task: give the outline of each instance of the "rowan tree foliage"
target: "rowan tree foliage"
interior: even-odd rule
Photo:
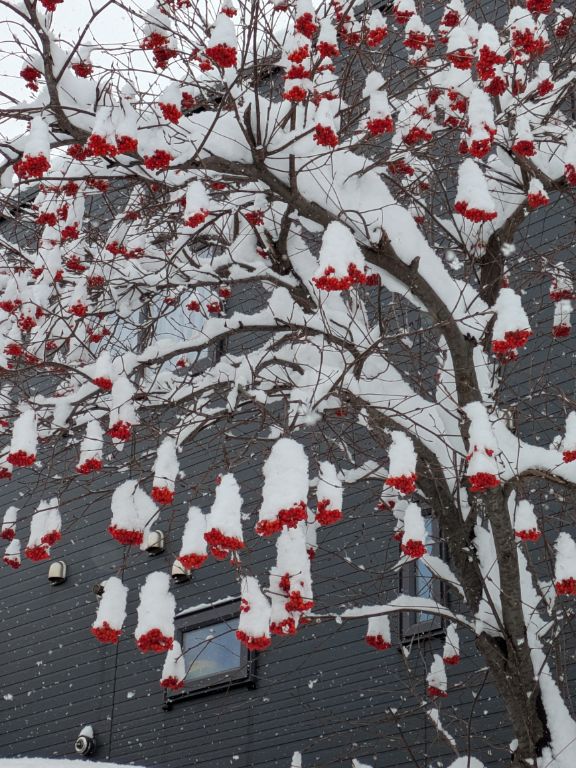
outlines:
[[[553,643],[568,621],[576,591],[576,548],[565,514],[547,520],[534,492],[553,499],[576,483],[576,419],[570,398],[541,387],[548,398],[544,445],[534,440],[532,404],[513,377],[534,348],[532,336],[548,347],[568,342],[574,288],[566,253],[539,247],[529,234],[532,219],[560,222],[576,186],[576,132],[573,109],[574,28],[571,9],[551,0],[360,3],[347,0],[197,3],[190,0],[159,0],[147,10],[114,0],[101,4],[73,42],[58,34],[59,18],[74,12],[72,0],[0,2],[10,15],[11,55],[19,57],[28,95],[23,101],[5,93],[6,139],[1,148],[3,214],[18,224],[13,236],[1,236],[0,350],[4,439],[0,471],[5,483],[28,470],[51,497],[51,461],[65,439],[57,473],[89,483],[109,473],[112,517],[106,535],[116,539],[121,564],[125,547],[141,548],[160,511],[189,480],[179,475],[179,460],[204,429],[250,423],[267,442],[260,510],[243,521],[241,485],[228,466],[222,466],[209,516],[192,507],[178,551],[183,568],[200,569],[209,557],[231,561],[243,594],[239,636],[251,649],[265,650],[277,635],[292,635],[314,616],[311,556],[325,526],[339,524],[348,483],[355,477],[384,479],[380,514],[395,521],[399,565],[422,558],[435,575],[461,594],[458,606],[402,595],[383,605],[342,605],[335,619],[367,620],[367,642],[381,653],[396,643],[389,617],[419,607],[448,621],[444,654],[429,661],[423,710],[450,695],[445,667],[459,663],[458,631],[473,633],[479,656],[505,705],[512,735],[511,765],[572,768],[576,760],[576,727],[549,660]],[[161,684],[178,690],[186,673],[180,647],[173,639],[174,602],[167,573],[154,572],[142,587],[136,641],[142,651],[169,651]],[[28,560],[45,560],[63,534],[57,497],[32,510],[7,510],[3,528],[6,565],[29,567]],[[124,620],[127,590],[117,575],[107,580],[92,631],[101,642],[118,642]],[[111,8],[123,9],[130,22],[124,49],[91,40],[92,26]],[[243,563],[247,527],[270,541],[270,580]],[[548,284],[554,321],[540,324],[530,290]],[[444,558],[431,555],[423,507],[438,521]],[[139,452],[141,428],[154,424],[155,446]]]

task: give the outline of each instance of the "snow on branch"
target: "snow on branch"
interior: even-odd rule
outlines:
[[[417,597],[409,595],[401,595],[396,598],[385,605],[370,605],[354,608],[347,609],[340,614],[341,619],[351,619],[386,615],[408,611],[428,613],[450,619],[456,623],[474,631],[474,625],[461,614],[455,614],[447,608],[433,599]]]

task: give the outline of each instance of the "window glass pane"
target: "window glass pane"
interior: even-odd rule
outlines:
[[[433,573],[421,559],[417,559],[414,564],[415,570],[415,596],[430,599],[434,599],[433,582]],[[433,532],[433,520],[431,516],[426,516],[424,519],[428,541],[428,547],[429,551],[433,550],[432,538]],[[422,622],[432,621],[433,615],[425,612],[417,612],[415,621]]]
[[[433,599],[432,574],[429,568],[419,559],[415,562],[415,595],[422,598]],[[420,622],[429,621],[433,618],[432,614],[418,611],[416,620]]]
[[[241,645],[235,634],[239,621],[237,617],[227,621],[184,632],[182,645],[187,669],[186,682],[192,682],[216,675],[239,669],[242,663],[241,650]]]

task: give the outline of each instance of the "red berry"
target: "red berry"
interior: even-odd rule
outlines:
[[[210,58],[215,64],[224,69],[236,66],[237,62],[237,49],[224,43],[221,43],[210,47],[205,50],[206,56]]]
[[[56,10],[57,5],[62,3],[64,1],[62,0],[40,0],[41,3],[47,11],[52,12]]]
[[[117,148],[119,153],[128,154],[135,153],[138,148],[138,141],[136,138],[126,135],[116,135],[116,142]]]
[[[41,78],[42,74],[39,70],[29,64],[21,70],[20,75],[27,83],[26,87],[32,91],[36,93],[39,89],[37,81]]]
[[[193,570],[198,568],[206,561],[208,556],[206,554],[202,554],[188,553],[190,554],[179,555],[178,559],[183,566],[187,570]]]
[[[45,544],[30,546],[25,548],[25,554],[27,558],[33,561],[42,561],[50,558],[50,553],[49,546]]]
[[[313,136],[314,141],[320,146],[336,147],[339,143],[338,135],[337,135],[332,127],[317,124]]]
[[[315,515],[316,522],[323,526],[331,525],[342,519],[342,510],[335,508],[330,508],[330,501],[326,499],[318,501],[316,516]]]
[[[469,489],[472,492],[483,492],[499,486],[500,485],[500,481],[498,477],[492,474],[484,472],[480,472],[468,477]]]
[[[391,132],[394,130],[394,123],[391,115],[384,118],[372,118],[367,121],[366,127],[368,131],[372,136],[376,136]]]
[[[318,30],[318,26],[314,21],[312,13],[306,12],[297,17],[294,24],[295,31],[310,39],[312,39]]]
[[[257,637],[251,636],[240,630],[236,630],[236,637],[250,650],[255,650],[262,651],[269,647],[271,643],[270,638],[265,636]]]
[[[157,149],[153,155],[144,156],[144,166],[150,170],[164,170],[168,168],[172,160],[174,159],[172,155],[165,150]]]
[[[101,470],[103,465],[102,460],[94,458],[87,459],[80,464],[76,466],[76,472],[85,475]]]
[[[401,549],[403,553],[407,556],[411,558],[417,559],[427,554],[427,550],[425,546],[422,541],[411,539],[401,545]]]
[[[365,638],[365,642],[372,647],[378,650],[386,650],[392,647],[390,642],[385,639],[382,635],[367,635]]]
[[[178,107],[174,104],[168,103],[164,103],[160,102],[159,106],[163,116],[166,120],[175,124],[178,124],[179,120],[182,117],[182,113]]]
[[[50,168],[50,164],[47,158],[42,154],[37,155],[35,156],[26,154],[23,158],[14,164],[14,171],[18,177],[24,180],[31,178],[41,178]]]
[[[151,494],[152,499],[158,503],[158,504],[167,505],[172,503],[174,499],[175,494],[174,490],[164,486],[153,486]]]
[[[121,528],[115,525],[108,526],[108,531],[112,536],[115,539],[121,544],[125,546],[140,546],[143,541],[143,530],[133,530]]]
[[[383,41],[387,35],[388,31],[387,27],[378,27],[368,31],[366,35],[366,42],[367,46],[373,48],[379,46]]]
[[[87,78],[92,74],[93,70],[93,66],[88,62],[81,62],[72,64],[72,68],[76,75],[81,78]]]
[[[106,643],[117,643],[121,634],[121,630],[112,628],[108,622],[104,621],[100,626],[91,627],[91,633],[100,641]]]
[[[166,635],[158,628],[154,628],[137,638],[137,645],[140,651],[145,652],[153,651],[151,652],[161,653],[172,649],[173,645],[173,638]]]
[[[121,420],[112,425],[107,432],[108,435],[114,439],[124,442],[128,441],[132,435],[132,428],[130,424],[126,422]]]
[[[572,577],[555,582],[555,590],[558,595],[576,595],[576,579]]]
[[[118,153],[118,148],[115,144],[111,144],[106,137],[96,134],[92,134],[89,138],[86,146],[86,150],[89,155],[97,157],[115,157]]]

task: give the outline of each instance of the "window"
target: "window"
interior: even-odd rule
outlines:
[[[187,671],[184,690],[173,695],[166,695],[165,706],[169,710],[174,702],[202,694],[224,690],[238,685],[254,685],[255,657],[236,637],[239,619],[240,602],[239,598],[228,598],[209,607],[184,611],[177,616],[177,631],[183,650]]]
[[[404,567],[400,575],[402,591],[407,594],[441,602],[443,597],[441,583],[435,576],[425,557],[411,562]],[[416,635],[442,630],[442,620],[439,616],[421,611],[402,614],[402,638],[411,639]],[[441,556],[438,525],[436,520],[431,516],[430,511],[423,510],[428,542],[427,547],[430,555]]]
[[[187,668],[186,681],[192,683],[218,675],[226,675],[237,669],[240,661],[240,644],[235,635],[235,631],[238,627],[238,619],[234,618],[227,621],[222,621],[200,628],[184,631],[182,637],[182,645]]]

